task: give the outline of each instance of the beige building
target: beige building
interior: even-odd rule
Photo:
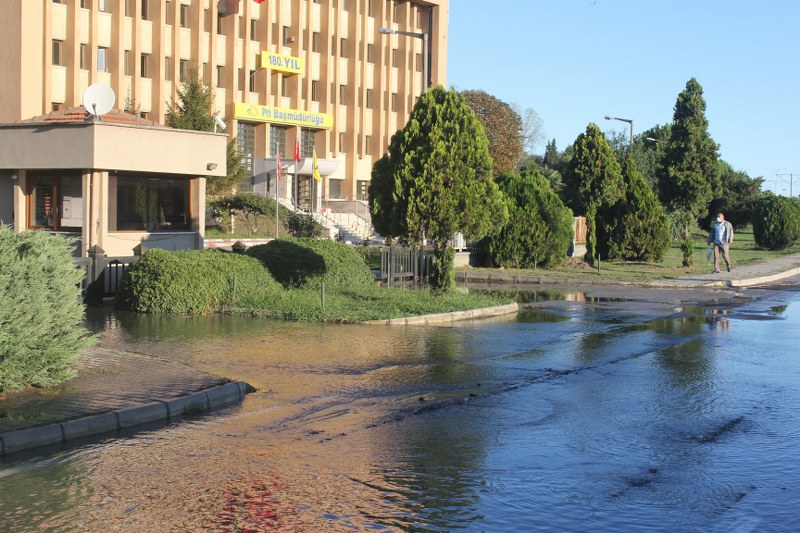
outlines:
[[[392,134],[402,128],[425,82],[445,85],[449,0],[262,0],[87,0],[4,0],[0,16],[0,70],[5,78],[0,88],[0,123],[11,122],[79,105],[83,91],[92,83],[105,83],[115,91],[119,107],[161,124],[184,72],[195,67],[215,93],[215,110],[227,124],[226,132],[238,137],[251,177],[243,186],[274,197],[279,154],[284,178],[277,183],[282,199],[302,207],[326,211],[364,211],[372,164],[386,151]],[[312,179],[314,151],[322,178],[318,183]],[[294,160],[296,142],[299,146],[300,161]]]

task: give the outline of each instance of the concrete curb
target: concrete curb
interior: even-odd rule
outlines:
[[[247,386],[245,382],[239,381],[224,384],[177,398],[149,403],[67,421],[12,431],[0,434],[0,458],[17,452],[45,446],[59,444],[81,438],[108,433],[149,423],[168,420],[185,415],[208,411],[237,403],[243,399],[246,393]]]
[[[415,316],[383,320],[373,320],[364,322],[365,324],[376,325],[425,325],[491,317],[514,313],[518,312],[519,306],[517,303],[503,305],[462,311],[446,313]]]

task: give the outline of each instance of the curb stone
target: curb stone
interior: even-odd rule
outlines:
[[[109,433],[122,429],[130,428],[147,423],[173,419],[193,410],[206,411],[227,406],[242,400],[246,394],[247,384],[241,381],[225,384],[177,398],[157,401],[104,413],[46,425],[21,429],[0,434],[0,457],[5,457],[14,453],[40,447],[63,443],[80,438]]]
[[[456,321],[499,316],[507,314],[516,313],[519,309],[519,305],[515,303],[504,305],[460,311],[445,313],[424,315],[381,320],[375,320],[365,321],[364,324],[377,325],[424,325],[451,322]]]

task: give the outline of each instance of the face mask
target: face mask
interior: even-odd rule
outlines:
[[[722,218],[718,217],[717,216],[716,221],[717,223],[721,223],[722,222]]]

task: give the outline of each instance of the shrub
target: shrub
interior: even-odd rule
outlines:
[[[520,175],[506,174],[498,175],[497,182],[508,201],[509,220],[497,236],[490,237],[487,241],[487,251],[489,260],[495,264],[505,267],[524,268],[539,266],[548,266],[560,264],[565,258],[573,236],[573,218],[571,212],[552,189],[548,180],[537,170],[529,170]]]
[[[320,286],[323,281],[329,288],[348,288],[374,285],[374,277],[359,253],[350,246],[329,240],[302,239],[289,238],[272,241],[268,244],[255,246],[247,250],[248,255],[259,259],[266,267],[275,279],[286,286],[311,288]]]
[[[317,238],[322,236],[325,227],[315,221],[311,215],[309,215],[298,213],[291,213],[288,217],[287,223],[286,225],[291,235],[298,238]]]
[[[117,307],[148,313],[181,313],[204,314],[219,306],[233,303],[233,289],[235,278],[237,295],[258,295],[281,290],[279,286],[262,265],[255,259],[242,255],[212,250],[198,251],[170,251],[151,249],[130,266],[123,279],[117,298]]]
[[[655,194],[635,167],[633,160],[629,156],[623,168],[623,180],[625,187],[625,194],[621,202],[612,207],[601,206],[598,215],[597,231],[598,237],[597,247],[601,256],[610,259],[618,259],[642,261],[661,261],[670,240],[670,230],[667,216]]]
[[[792,245],[800,236],[800,209],[797,204],[788,198],[778,196],[768,195],[761,198],[757,203],[754,210],[752,223],[755,242],[760,247],[770,249],[782,249]]]
[[[217,224],[233,233],[234,229],[232,224],[238,215],[244,219],[247,225],[249,233],[253,234],[257,231],[261,217],[266,216],[275,216],[275,206],[265,196],[251,192],[241,192],[231,196],[227,196],[216,198],[207,205]]]
[[[74,368],[82,350],[93,343],[95,339],[82,325],[84,308],[80,301],[79,283],[84,274],[75,266],[72,253],[75,241],[41,232],[28,232],[16,234],[7,226],[0,225],[0,392],[24,388],[29,386],[50,387],[75,376]]]

